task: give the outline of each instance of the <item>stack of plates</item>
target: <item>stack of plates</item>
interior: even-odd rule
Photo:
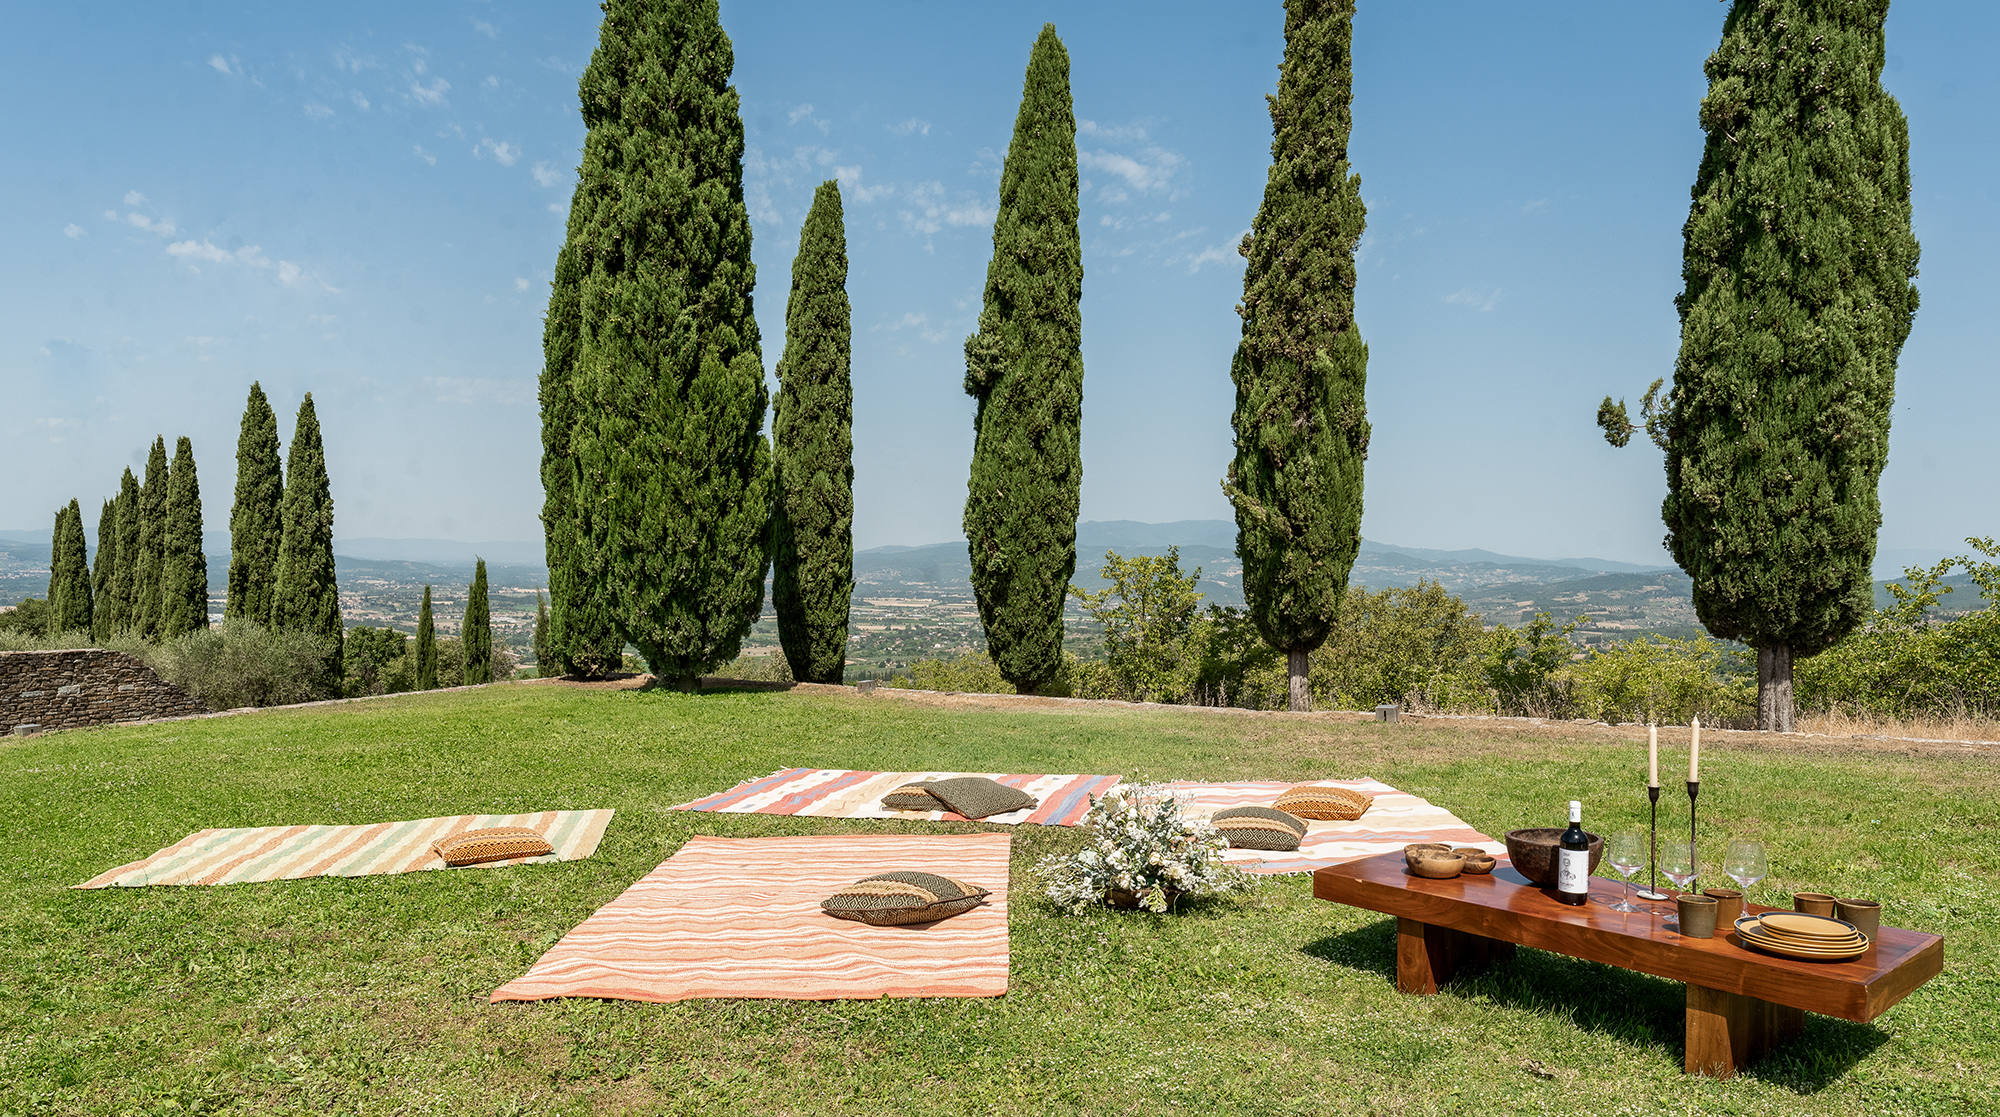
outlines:
[[[1736,921],[1735,928],[1740,939],[1747,944],[1768,952],[1794,958],[1812,960],[1843,960],[1858,957],[1870,947],[1869,941],[1854,925],[1838,919],[1792,912],[1766,912],[1759,915],[1746,914]]]

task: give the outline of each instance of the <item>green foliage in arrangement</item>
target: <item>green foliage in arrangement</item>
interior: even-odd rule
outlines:
[[[306,393],[299,410],[285,468],[286,483],[281,504],[282,528],[272,606],[272,627],[285,631],[303,632],[320,637],[326,649],[326,677],[330,685],[341,678],[340,650],[343,631],[333,550],[334,508],[321,437],[311,393]]]
[[[87,560],[87,542],[78,501],[74,500],[57,512],[52,535],[51,568],[47,600],[51,611],[46,624],[50,632],[92,632],[92,596],[91,573]]]
[[[170,484],[169,465],[163,437],[157,436],[148,458],[138,501],[137,557],[132,574],[132,613],[127,626],[128,631],[145,638],[156,638],[159,632],[161,575],[166,513]]]
[[[143,499],[139,483],[129,467],[123,470],[118,494],[114,499],[115,562],[110,572],[108,599],[97,602],[97,611],[106,613],[104,638],[134,632],[137,613],[138,572],[142,550],[140,544]]]
[[[851,315],[845,284],[848,267],[841,197],[836,180],[819,185],[800,234],[787,310],[785,347],[776,369],[779,386],[773,418],[774,501],[772,508],[773,603],[781,642],[793,676],[802,681],[839,684],[844,671],[853,580],[852,390],[850,377]]]
[[[97,534],[97,547],[92,566],[91,585],[93,604],[91,630],[94,640],[100,642],[118,632],[113,605],[113,584],[117,567],[117,505],[115,500],[107,500],[102,504]]]
[[[423,690],[435,689],[438,685],[439,675],[439,655],[432,608],[432,587],[426,583],[419,615],[414,670],[414,689]]]
[[[161,581],[158,635],[161,640],[173,640],[208,625],[207,563],[202,548],[202,513],[198,477],[190,438],[179,437],[170,476],[161,545]]]
[[[1263,639],[1287,657],[1290,709],[1309,709],[1308,661],[1334,629],[1360,540],[1364,464],[1369,438],[1365,401],[1367,350],[1354,319],[1355,250],[1366,225],[1359,176],[1350,168],[1352,0],[1288,0],[1285,24],[1286,45],[1276,97],[1271,99],[1272,161],[1260,210],[1238,250],[1246,257],[1241,340],[1233,361],[1235,456],[1222,485],[1235,510],[1247,608]]]
[[[1966,541],[1984,557],[1957,556],[1928,568],[1908,567],[1904,583],[1889,583],[1893,604],[1875,612],[1869,624],[1828,651],[1798,664],[1799,705],[1809,709],[1862,711],[1890,718],[1975,716],[2000,717],[2000,562],[2000,545],[1991,538],[1971,538]],[[1936,616],[1944,596],[1953,590],[1942,581],[1954,566],[1966,569],[1987,604],[1948,620]]]
[[[573,659],[577,641],[565,628],[577,579],[603,579],[616,631],[639,650],[656,676],[681,688],[734,656],[763,607],[772,465],[761,425],[768,401],[752,300],[751,228],[742,189],[743,130],[737,93],[729,83],[734,57],[714,0],[610,0],[579,92],[587,133],[551,315],[574,320],[545,332],[545,425],[566,408],[573,417],[568,446],[545,447],[545,472],[559,475],[549,498],[564,502],[549,526],[559,642]]]
[[[965,342],[965,391],[977,401],[974,447],[964,517],[974,592],[990,654],[1003,677],[1025,693],[1047,690],[1064,671],[1062,609],[1075,566],[1075,542],[1082,470],[1080,436],[1084,370],[1081,349],[1082,266],[1079,234],[1078,169],[1068,55],[1052,24],[1047,24],[1032,48],[1014,131],[1004,162],[983,304],[976,331]]]
[[[1692,577],[1696,611],[1709,632],[1759,648],[1759,727],[1783,731],[1792,728],[1792,662],[1823,652],[1865,620],[1872,610],[1872,566],[1881,516],[1876,486],[1886,459],[1896,363],[1916,311],[1917,242],[1912,234],[1908,129],[1898,104],[1881,86],[1888,0],[1736,0],[1705,69],[1710,84],[1699,113],[1707,139],[1685,228],[1680,350],[1663,415],[1668,491],[1662,510],[1674,559]]]
[[[1627,722],[1686,725],[1697,715],[1705,725],[1744,725],[1753,721],[1755,709],[1754,669],[1747,672],[1733,661],[1748,658],[1748,653],[1728,651],[1726,645],[1710,639],[1680,640],[1649,636],[1638,639],[1609,643],[1595,649],[1579,661],[1564,665],[1558,677],[1570,702],[1581,715],[1615,724]]]
[[[1106,664],[1122,696],[1136,701],[1183,702],[1200,687],[1214,624],[1200,613],[1201,594],[1195,590],[1201,572],[1199,567],[1186,574],[1181,573],[1178,547],[1169,547],[1165,555],[1127,558],[1107,550],[1101,574],[1111,585],[1095,593],[1073,585],[1070,590],[1102,629]],[[1096,696],[1079,689],[1078,696]]]
[[[487,571],[482,557],[476,560],[475,575],[470,587],[461,629],[461,638],[464,648],[464,669],[462,679],[463,685],[478,685],[492,681],[489,660],[492,648]]]
[[[268,624],[272,616],[274,582],[283,530],[282,511],[283,485],[277,418],[258,382],[253,381],[241,422],[237,452],[236,486],[230,521],[231,549],[224,619],[245,618]]]

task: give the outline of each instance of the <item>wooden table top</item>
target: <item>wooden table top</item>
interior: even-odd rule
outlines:
[[[1874,947],[1854,960],[1829,962],[1789,959],[1750,949],[1726,926],[1712,939],[1688,939],[1669,926],[1670,915],[1610,911],[1624,889],[1622,882],[1591,877],[1589,904],[1568,907],[1514,870],[1503,853],[1494,873],[1435,880],[1410,875],[1399,850],[1320,869],[1314,873],[1314,894],[1317,898],[1856,1021],[1869,1021],[1942,970],[1942,936],[1882,926]],[[1635,901],[1637,905],[1672,912],[1672,901]],[[1746,904],[1749,912],[1785,910]]]

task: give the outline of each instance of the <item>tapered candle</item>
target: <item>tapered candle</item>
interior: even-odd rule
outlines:
[[[1699,767],[1700,725],[1698,717],[1693,717],[1692,722],[1692,736],[1689,773],[1688,779],[1690,783],[1699,783]]]
[[[1658,758],[1657,725],[1652,723],[1649,727],[1649,787],[1659,787],[1658,768]]]

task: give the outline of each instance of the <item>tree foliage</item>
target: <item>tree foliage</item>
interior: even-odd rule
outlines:
[[[420,690],[434,689],[438,686],[439,672],[439,654],[432,607],[432,588],[426,583],[418,620],[414,672],[414,688]]]
[[[283,481],[277,419],[259,383],[253,380],[241,422],[237,452],[236,485],[230,520],[231,550],[224,618],[247,618],[266,624],[271,621],[275,575],[282,536]]]
[[[1183,575],[1177,547],[1168,547],[1166,555],[1125,557],[1107,550],[1101,574],[1110,584],[1105,589],[1092,592],[1073,585],[1070,590],[1101,628],[1107,665],[1125,696],[1137,701],[1182,702],[1200,686],[1213,624],[1200,613],[1199,567]]]
[[[113,499],[114,553],[108,580],[109,591],[96,604],[96,612],[103,616],[103,639],[132,632],[136,621],[142,507],[142,492],[138,481],[128,466],[123,470],[118,495]]]
[[[1868,624],[1829,650],[1798,665],[1799,704],[1809,709],[1858,711],[1889,718],[1976,716],[2000,717],[2000,561],[2000,546],[1992,537],[1967,539],[1980,558],[1963,554],[1928,567],[1907,567],[1903,582],[1890,582],[1891,604],[1874,612]],[[1951,617],[1941,616],[1945,596],[1954,592],[1943,580],[1954,567],[1963,567],[1986,603]]]
[[[493,681],[490,672],[490,659],[492,643],[486,566],[482,558],[476,560],[475,575],[470,587],[461,630],[461,642],[464,649],[464,685],[478,685]]]
[[[967,338],[965,389],[977,402],[974,448],[964,515],[974,591],[990,654],[1005,679],[1030,694],[1051,685],[1063,672],[1062,608],[1075,565],[1075,543],[1082,471],[1080,440],[1084,369],[1081,353],[1082,268],[1078,227],[1078,168],[1068,54],[1049,23],[1031,51],[1014,132],[1003,166],[990,260],[977,332]]]
[[[171,469],[161,542],[161,578],[158,638],[169,641],[208,625],[207,563],[202,548],[203,519],[197,472],[190,439],[182,435],[177,441],[176,452]]]
[[[49,618],[46,622],[50,633],[92,632],[92,575],[87,560],[87,543],[79,504],[75,499],[56,513],[51,546],[51,572],[48,588]]]
[[[156,639],[159,632],[162,561],[166,513],[170,484],[170,469],[163,436],[157,436],[145,466],[144,482],[139,492],[137,554],[132,575],[132,613],[127,630],[143,638]]]
[[[299,410],[285,468],[286,483],[281,504],[281,535],[273,596],[272,627],[311,634],[324,641],[327,677],[336,682],[341,678],[340,649],[343,631],[333,551],[334,507],[319,426],[311,394],[306,393]]]

